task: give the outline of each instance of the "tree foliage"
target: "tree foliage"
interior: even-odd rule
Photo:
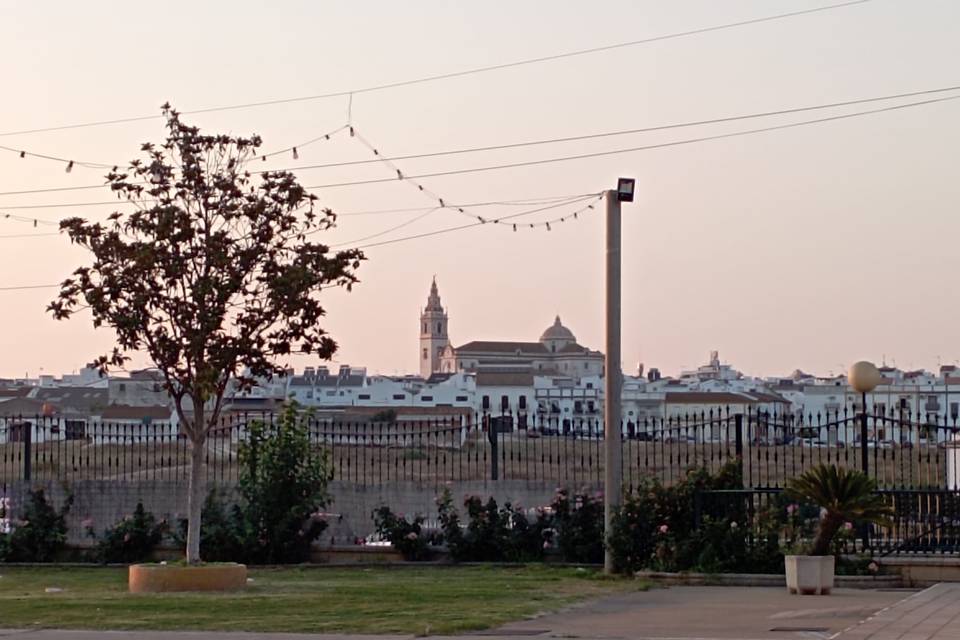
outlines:
[[[131,352],[146,351],[164,378],[183,430],[194,448],[193,467],[202,464],[201,449],[209,429],[219,421],[226,390],[234,383],[241,389],[250,388],[258,377],[269,377],[284,370],[279,358],[297,352],[329,359],[338,347],[320,324],[325,312],[318,295],[326,286],[352,287],[362,254],[357,250],[333,251],[312,237],[334,225],[335,215],[328,209],[318,209],[314,197],[287,171],[251,172],[247,164],[259,156],[260,136],[205,135],[196,127],[182,122],[179,112],[164,104],[168,136],[162,144],[145,143],[140,150],[146,155],[108,173],[105,180],[115,195],[135,208],[129,213],[114,212],[106,222],[91,222],[75,217],[60,222],[73,242],[91,251],[93,263],[78,268],[62,284],[60,294],[47,308],[57,319],[66,319],[83,308],[91,310],[94,326],[114,329],[118,341],[112,352],[95,360],[102,370],[125,364]],[[195,468],[190,492],[190,520],[198,520],[204,494],[202,477]],[[199,531],[188,537],[188,560],[198,560]]]
[[[815,504],[823,510],[811,551],[812,555],[825,555],[829,553],[832,540],[845,522],[863,522],[889,526],[892,509],[876,491],[876,482],[861,472],[831,465],[821,464],[788,481],[786,487],[786,494],[791,499]]]

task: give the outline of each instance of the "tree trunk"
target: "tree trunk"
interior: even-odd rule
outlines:
[[[205,437],[196,441],[191,439],[190,452],[190,472],[188,502],[188,527],[186,549],[186,561],[191,564],[200,563],[200,537],[202,508],[206,493],[206,477],[204,465],[205,451]]]
[[[843,522],[843,517],[828,513],[821,519],[815,539],[811,555],[820,556],[828,555],[830,552],[830,546],[835,535]]]

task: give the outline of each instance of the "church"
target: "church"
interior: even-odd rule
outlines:
[[[431,285],[426,307],[421,311],[420,328],[420,374],[425,380],[436,374],[452,374],[460,372],[513,372],[537,375],[557,375],[575,378],[603,375],[604,358],[602,353],[578,344],[574,334],[556,317],[553,324],[547,327],[537,342],[489,341],[472,341],[455,348],[449,340],[449,319],[442,305],[435,278]]]

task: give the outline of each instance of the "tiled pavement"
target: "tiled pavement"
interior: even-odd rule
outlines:
[[[911,596],[880,611],[865,621],[844,631],[838,636],[836,640],[960,640],[960,584],[941,583]]]

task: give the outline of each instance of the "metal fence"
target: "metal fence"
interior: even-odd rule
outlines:
[[[731,460],[741,462],[743,490],[702,496],[706,504],[728,499],[754,514],[778,498],[787,480],[823,462],[862,470],[875,479],[896,510],[895,527],[873,531],[860,543],[876,553],[960,552],[960,452],[957,422],[916,418],[906,413],[879,415],[845,412],[816,416],[720,411],[622,422],[623,485],[630,491],[648,477],[669,484],[682,479],[690,468],[701,467],[715,472]],[[472,481],[533,480],[575,487],[602,485],[604,474],[604,428],[597,415],[555,416],[532,413],[477,414],[433,419],[380,422],[306,418],[313,452],[328,456],[334,480],[361,486],[381,486],[406,481],[437,485],[445,482]],[[140,483],[188,484],[189,443],[171,422],[106,421],[48,416],[0,416],[0,491],[12,483],[67,482],[89,480]],[[205,471],[210,484],[235,485],[240,473],[239,452],[255,420],[276,428],[276,414],[249,414],[226,417],[210,434],[205,447]]]
[[[643,478],[654,477],[667,484],[683,478],[689,468],[701,467],[714,471],[733,459],[742,461],[744,487],[754,489],[783,488],[785,481],[822,462],[863,470],[885,490],[960,490],[958,423],[916,422],[909,416],[877,416],[840,412],[827,416],[772,415],[760,412],[737,413],[722,411],[623,422],[621,446],[624,486],[631,489]],[[595,485],[603,482],[604,432],[601,418],[588,416],[570,418],[523,414],[486,414],[407,421],[377,422],[307,418],[307,426],[313,449],[328,454],[335,479],[362,485],[374,485],[402,481],[437,482],[468,480],[545,480],[570,485]],[[120,422],[36,416],[0,417],[0,481],[93,479],[186,481],[190,445],[172,422]],[[210,482],[235,483],[239,473],[238,453],[254,420],[276,427],[275,414],[249,414],[226,417],[210,432],[205,449],[206,473]]]

